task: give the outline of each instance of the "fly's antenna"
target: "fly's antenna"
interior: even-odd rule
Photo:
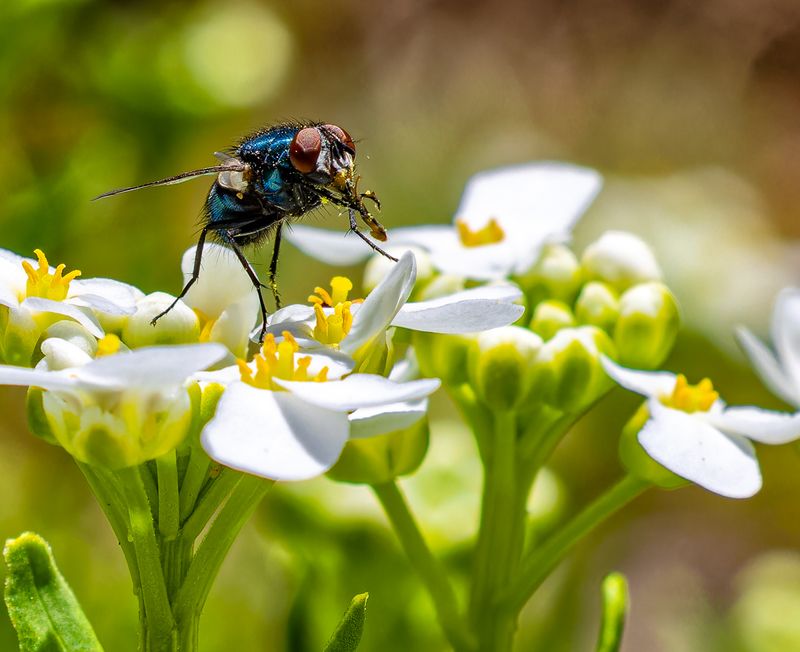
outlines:
[[[186,172],[163,179],[142,184],[136,186],[113,190],[102,194],[94,198],[92,201],[149,187],[171,185],[177,184],[193,178],[225,172],[243,172],[247,170],[247,165],[237,159],[232,158],[226,159],[223,164],[219,165]]]

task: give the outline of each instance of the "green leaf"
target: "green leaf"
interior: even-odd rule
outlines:
[[[597,645],[597,652],[618,652],[621,644],[628,605],[628,590],[626,578],[620,573],[611,573],[604,579],[601,587],[603,603],[602,623]]]
[[[49,544],[36,533],[27,532],[14,539],[7,539],[3,553],[7,568],[5,587],[5,600],[11,620],[17,632],[20,652],[102,652],[102,648],[88,620],[82,611],[73,593],[57,568]]]
[[[324,652],[352,652],[357,649],[361,639],[366,615],[366,605],[369,594],[363,593],[355,596],[324,649]]]

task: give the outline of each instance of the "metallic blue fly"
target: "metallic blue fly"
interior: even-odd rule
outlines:
[[[277,125],[249,136],[228,153],[216,153],[219,165],[182,173],[172,177],[102,194],[97,199],[152,186],[171,185],[200,176],[215,174],[217,178],[211,188],[204,207],[204,221],[197,245],[192,276],[172,304],[152,320],[153,324],[170,311],[199,278],[204,241],[210,232],[232,249],[258,291],[262,316],[261,340],[265,334],[267,313],[261,290],[263,286],[242,250],[243,246],[273,237],[273,251],[269,272],[269,283],[278,308],[280,303],[276,280],[282,229],[285,223],[301,217],[326,201],[348,210],[350,229],[376,251],[390,259],[395,260],[358,229],[357,214],[369,228],[372,238],[384,242],[387,238],[386,230],[366,209],[363,199],[371,199],[380,210],[380,202],[372,191],[358,192],[358,178],[355,174],[355,146],[349,134],[339,126],[317,123]]]

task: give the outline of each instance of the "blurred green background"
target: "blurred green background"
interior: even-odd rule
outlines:
[[[684,309],[686,328],[668,365],[696,379],[709,374],[728,401],[785,408],[765,392],[738,354],[730,330],[739,322],[765,333],[775,293],[798,278],[800,224],[800,8],[794,0],[712,0],[708,2],[628,0],[315,2],[103,2],[88,0],[4,0],[0,7],[0,246],[25,254],[40,246],[53,261],[136,284],[144,290],[179,291],[179,257],[193,242],[208,179],[91,203],[102,192],[210,164],[211,154],[259,127],[287,118],[312,118],[343,125],[357,140],[363,182],[384,200],[383,223],[393,225],[449,221],[468,174],[497,165],[554,157],[596,167],[607,175],[608,185],[575,234],[578,250],[607,228],[628,228],[650,241]],[[726,500],[693,488],[671,493],[651,491],[590,537],[524,612],[519,650],[590,650],[597,623],[599,579],[612,568],[628,574],[634,600],[624,650],[779,652],[800,649],[800,458],[796,448],[760,449],[766,485],[757,498],[744,502]],[[275,489],[234,548],[209,601],[201,628],[203,650],[319,650],[353,594],[371,592],[364,650],[445,650],[425,594],[404,561],[368,491],[320,480]],[[134,650],[137,613],[121,553],[70,457],[26,433],[21,390],[0,393],[0,535],[7,538],[29,528],[46,536],[107,650]],[[469,567],[466,547],[473,532],[479,479],[472,443],[445,398],[433,403],[433,448],[418,474],[404,483],[434,545],[462,580]],[[619,475],[615,437],[638,401],[617,391],[566,439],[538,496],[570,511]],[[286,246],[279,271],[285,300],[300,301],[334,272]],[[0,622],[0,650],[16,649],[15,638],[5,615]],[[332,212],[324,226],[346,228]],[[269,254],[262,250],[253,260],[263,269]]]

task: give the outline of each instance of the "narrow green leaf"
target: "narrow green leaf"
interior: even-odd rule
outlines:
[[[352,652],[357,649],[361,639],[366,615],[366,605],[369,594],[363,593],[355,596],[324,649],[324,652]]]
[[[628,605],[628,588],[626,578],[620,573],[611,573],[603,580],[601,588],[603,603],[602,623],[597,645],[597,652],[618,652],[621,644]]]
[[[36,533],[27,532],[14,539],[7,539],[3,553],[7,568],[4,596],[10,618],[17,632],[20,652],[102,652],[102,648],[88,620],[82,611],[73,593],[57,568],[49,544]]]

